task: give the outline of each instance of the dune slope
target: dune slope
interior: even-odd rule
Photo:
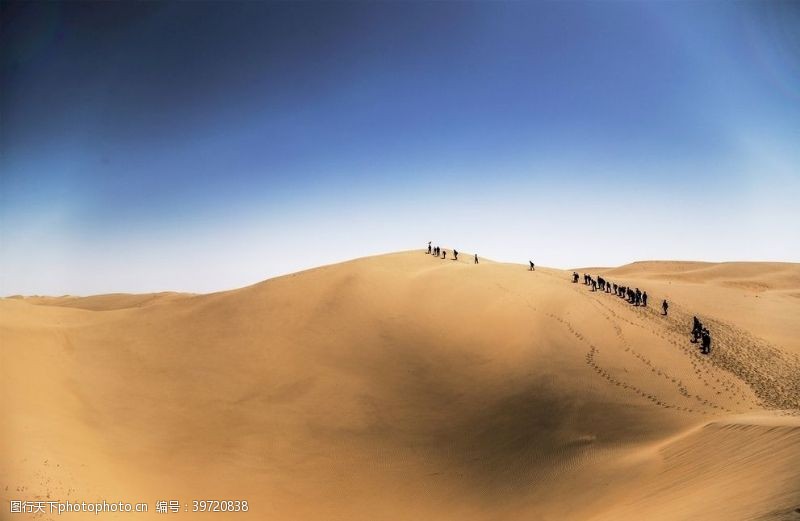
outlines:
[[[367,258],[290,275],[237,290],[206,295],[102,296],[85,299],[4,299],[0,301],[0,416],[0,492],[6,505],[12,499],[147,501],[150,514],[103,514],[109,519],[157,517],[154,501],[176,499],[191,509],[193,499],[247,499],[249,514],[214,514],[216,519],[554,519],[800,519],[800,362],[797,336],[800,286],[798,265],[714,269],[705,265],[687,278],[685,271],[639,264],[605,271],[608,278],[642,285],[656,302],[665,297],[673,303],[669,317],[569,282],[569,272],[507,264],[436,259],[417,251]],[[716,338],[711,357],[702,356],[688,340],[692,314],[700,314]]]

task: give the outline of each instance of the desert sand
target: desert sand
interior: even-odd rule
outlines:
[[[478,266],[466,252],[459,261],[443,260],[415,251],[360,259],[276,278],[246,288],[205,295],[162,294],[0,299],[0,490],[3,520],[13,499],[147,501],[151,513],[103,514],[96,519],[165,519],[153,511],[156,500],[231,499],[248,500],[249,513],[180,514],[180,518],[314,520],[695,520],[800,520],[800,264],[641,262],[617,268],[593,268],[591,274],[647,290],[651,304],[645,309],[570,281],[570,271],[482,261]],[[709,357],[689,342],[692,314],[709,326],[715,343]],[[663,297],[671,302],[669,317],[656,308]],[[90,519],[86,514],[64,514],[57,519]]]

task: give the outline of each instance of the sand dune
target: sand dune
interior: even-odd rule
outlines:
[[[602,271],[607,278],[646,289],[655,303],[667,297],[672,304],[669,317],[568,281],[571,272],[501,263],[442,260],[415,251],[361,259],[282,277],[237,290],[206,295],[112,295],[81,297],[0,299],[0,387],[3,391],[0,490],[7,513],[10,499],[149,501],[150,514],[104,514],[104,519],[160,519],[153,511],[155,500],[236,499],[249,500],[249,514],[213,514],[214,519],[504,519],[575,520],[706,519],[800,519],[800,264],[643,262]],[[711,356],[700,355],[688,337],[694,313],[710,326],[715,342]]]

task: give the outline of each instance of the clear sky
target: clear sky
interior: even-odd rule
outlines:
[[[78,294],[174,290],[202,292],[237,287],[304,268],[365,255],[423,247],[428,241],[499,260],[563,267],[618,264],[649,259],[800,261],[800,2],[631,2],[201,3],[2,3],[0,24],[0,294]]]

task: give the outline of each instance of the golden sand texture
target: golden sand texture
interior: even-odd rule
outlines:
[[[414,251],[360,259],[273,279],[246,288],[205,295],[172,294],[0,299],[0,491],[4,520],[12,499],[149,501],[150,514],[102,514],[102,519],[165,519],[153,511],[156,500],[231,499],[247,499],[250,512],[204,514],[214,519],[347,520],[689,520],[800,519],[800,334],[800,264],[644,262],[590,273],[649,291],[649,308],[635,307],[614,296],[571,283],[570,271],[488,262],[474,265],[470,255],[444,260]],[[696,315],[712,330],[713,352],[705,357],[690,340],[691,316]],[[672,303],[667,318],[657,309],[663,297]],[[64,514],[59,519],[87,519],[87,514]],[[203,516],[181,513],[182,520]]]

